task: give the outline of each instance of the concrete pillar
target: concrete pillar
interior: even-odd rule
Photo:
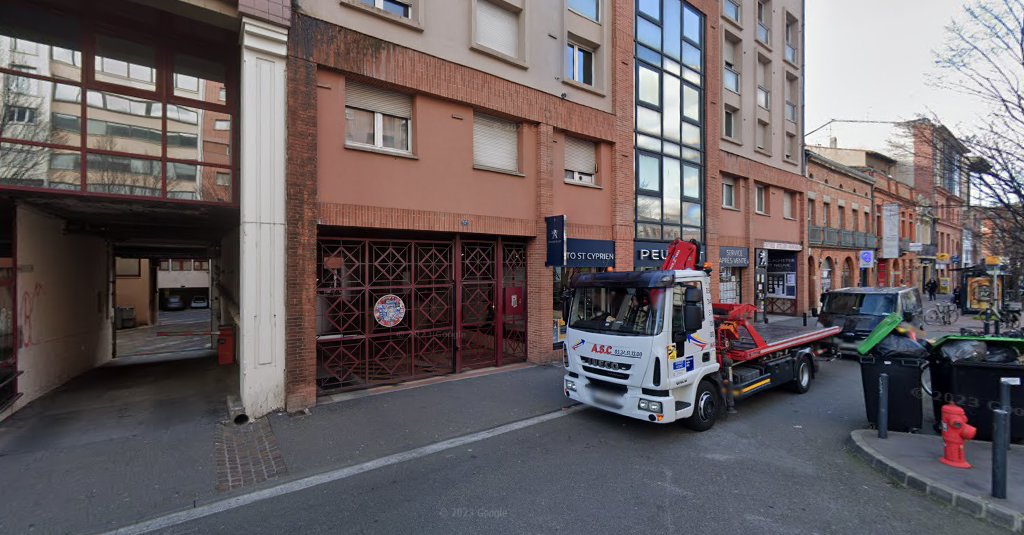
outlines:
[[[241,399],[248,416],[256,418],[285,406],[285,222],[286,88],[287,28],[243,17],[241,35],[242,53],[240,130],[241,134],[240,223],[240,245],[239,346]]]

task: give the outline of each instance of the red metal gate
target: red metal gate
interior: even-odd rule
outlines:
[[[525,245],[494,240],[401,240],[330,238],[322,237],[318,243],[317,325],[318,391],[324,393],[356,389],[488,366],[509,362],[525,360]],[[510,291],[518,295],[511,315],[502,316],[507,306],[496,297]],[[390,303],[385,319],[374,313],[380,302]]]

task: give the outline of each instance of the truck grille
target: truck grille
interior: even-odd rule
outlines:
[[[607,370],[592,367],[584,365],[583,370],[588,373],[624,380],[630,378],[628,373],[615,372]]]
[[[630,370],[632,366],[631,364],[600,360],[581,356],[581,361],[586,365],[605,369],[613,371],[626,371]]]

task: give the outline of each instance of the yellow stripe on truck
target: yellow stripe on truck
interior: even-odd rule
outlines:
[[[746,387],[742,389],[740,393],[746,393],[751,390],[755,389],[770,383],[772,379],[767,378],[752,385]]]

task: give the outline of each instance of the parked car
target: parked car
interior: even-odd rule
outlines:
[[[920,329],[924,327],[924,307],[919,289],[909,287],[881,288],[858,287],[837,289],[822,295],[822,309],[817,322],[824,327],[838,326],[844,329],[837,339],[840,350],[845,355],[854,355],[858,346],[885,317],[894,312],[901,312],[905,321]]]
[[[167,296],[164,301],[164,310],[172,311],[173,310],[185,310],[187,307],[184,300],[180,295],[173,294]]]
[[[190,307],[194,309],[201,308],[208,308],[209,304],[208,300],[206,296],[194,296],[191,300]]]

